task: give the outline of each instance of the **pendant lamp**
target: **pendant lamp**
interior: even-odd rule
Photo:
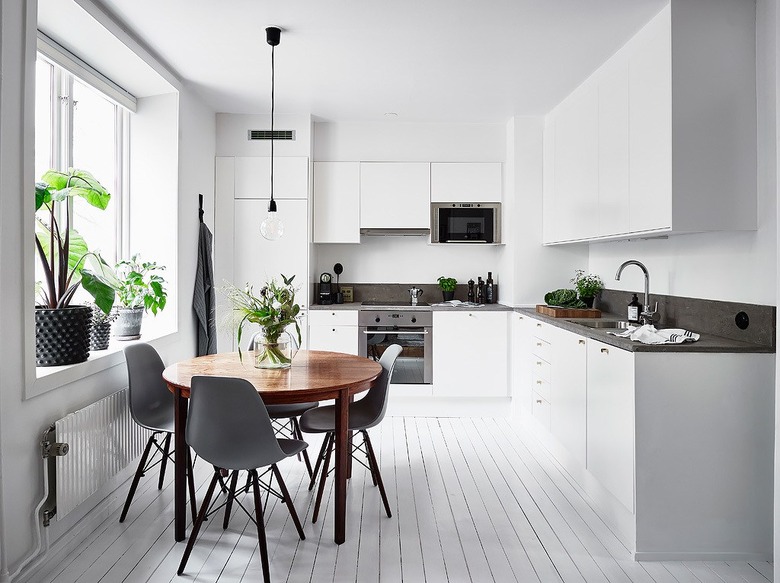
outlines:
[[[274,199],[274,122],[275,100],[275,77],[274,48],[279,44],[280,40],[281,29],[277,27],[266,27],[266,34],[267,43],[271,46],[271,136],[270,147],[271,151],[270,162],[270,200],[266,217],[260,225],[260,231],[262,236],[268,240],[277,240],[281,238],[284,232],[284,226],[281,220],[278,216],[276,203]]]

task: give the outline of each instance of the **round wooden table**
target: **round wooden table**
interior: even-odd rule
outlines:
[[[336,399],[335,478],[335,542],[341,545],[345,540],[346,491],[349,456],[348,420],[350,397],[370,388],[382,372],[382,366],[370,359],[342,353],[300,350],[288,369],[258,369],[253,366],[253,353],[245,352],[242,363],[237,352],[203,356],[169,365],[163,372],[163,377],[175,397],[175,541],[183,541],[186,536],[186,455],[185,429],[191,380],[193,376],[222,376],[246,379],[253,384],[267,404],[277,404]]]

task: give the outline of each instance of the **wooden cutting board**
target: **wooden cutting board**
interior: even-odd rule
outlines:
[[[597,309],[586,309],[566,308],[543,305],[537,305],[536,308],[537,313],[556,318],[601,318],[601,311]]]

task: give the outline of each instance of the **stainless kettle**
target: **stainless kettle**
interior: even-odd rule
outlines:
[[[418,299],[423,293],[422,289],[415,287],[411,287],[408,291],[410,295],[411,305],[417,305]]]

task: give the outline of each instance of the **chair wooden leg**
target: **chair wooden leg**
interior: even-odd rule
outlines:
[[[370,463],[374,468],[375,473],[382,500],[388,517],[392,517],[392,515],[379,469],[379,468],[371,442],[367,431],[363,430],[363,432]]]
[[[163,456],[161,461],[161,465],[159,478],[158,483],[158,490],[161,490],[163,486],[164,478],[167,465],[171,439],[172,437],[172,433],[168,433],[165,439],[163,449]]]
[[[303,529],[289,493],[289,492],[276,464],[272,464],[272,469],[280,488],[284,501],[287,506],[298,533],[301,540],[305,540],[305,536]]]
[[[303,436],[297,418],[293,417],[292,419],[293,427],[293,434],[296,439],[303,441]],[[309,477],[312,478],[314,474],[306,448],[302,451],[302,455]]]
[[[123,523],[125,519],[136,490],[141,477],[144,475],[144,470],[152,445],[157,442],[155,438],[156,434],[152,434],[148,440],[135,474],[122,511],[119,522]]]
[[[197,515],[197,508],[195,491],[194,480],[194,466],[190,449],[187,445],[187,477],[191,511],[194,522]]]
[[[368,465],[370,472],[373,486],[377,486],[377,481],[376,476],[379,469],[375,467],[371,457],[368,453],[367,439],[368,439],[366,430],[362,430],[360,431],[363,436],[363,442],[366,449],[366,453],[368,460]]]
[[[322,468],[322,472],[319,485],[312,518],[312,522],[316,523],[318,516],[329,466],[330,462],[330,458],[332,453],[335,441],[335,434],[331,432],[327,435],[328,445],[327,450]]]
[[[328,445],[329,441],[329,433],[326,433],[323,439],[322,445],[319,453],[317,459],[315,466],[313,470],[308,490],[311,491],[314,487],[316,483],[316,479]]]
[[[218,472],[215,472],[209,486],[199,513],[193,527],[192,532],[188,541],[176,574],[181,575],[185,567],[200,529],[204,520],[218,480]]]
[[[235,495],[239,473],[238,470],[234,470],[231,478],[230,485],[227,495],[228,497],[226,502],[224,519],[223,520],[223,530],[227,529],[229,522],[232,506],[233,500],[235,499]]]
[[[262,503],[260,494],[258,474],[256,470],[251,470],[250,474],[252,481],[258,537],[264,581],[266,583],[270,583],[270,572],[266,537],[265,532]]]

